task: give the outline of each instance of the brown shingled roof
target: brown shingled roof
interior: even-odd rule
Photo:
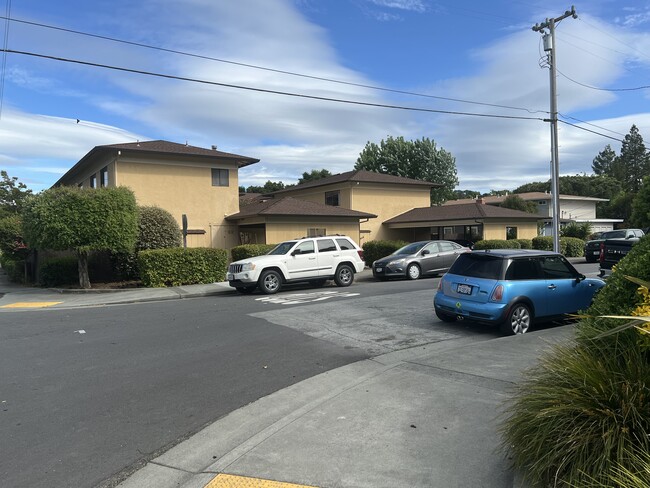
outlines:
[[[148,141],[97,146],[95,149],[112,148],[110,149],[137,151],[159,153],[165,153],[215,157],[235,159],[240,160],[240,167],[259,162],[259,159],[244,156],[236,154],[219,151],[215,149],[210,149],[160,140]]]
[[[313,216],[338,217],[375,218],[376,215],[364,212],[297,199],[290,197],[269,200],[259,203],[254,203],[244,206],[238,213],[226,217],[226,220],[237,220],[254,216]]]
[[[430,188],[443,186],[441,184],[386,174],[363,170],[354,170],[311,181],[274,192],[272,194],[277,194],[310,188],[334,184],[348,181],[353,182],[380,183],[393,184],[399,184],[425,186]]]
[[[543,218],[541,215],[490,205],[474,203],[469,204],[447,205],[415,208],[402,214],[385,221],[386,224],[399,223],[410,223],[436,221],[494,218],[504,218],[534,220],[538,220]]]
[[[526,201],[543,200],[552,200],[552,194],[543,192],[526,192],[524,193],[510,193],[509,195],[493,196],[488,196],[480,197],[484,202],[484,203],[493,205],[501,203],[509,196],[516,195]],[[599,198],[574,195],[560,194],[559,196],[560,200],[570,200],[575,199],[589,201],[608,201],[608,199]],[[472,203],[476,203],[477,199],[469,199],[449,200],[443,205],[454,205]]]

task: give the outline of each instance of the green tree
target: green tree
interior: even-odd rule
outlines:
[[[454,190],[453,195],[450,199],[451,200],[471,199],[475,199],[481,196],[481,192],[469,190]]]
[[[255,186],[251,185],[246,188],[246,193],[271,193],[277,191],[282,190],[288,187],[290,185],[286,185],[282,182],[274,182],[269,180],[262,186]]]
[[[359,156],[354,168],[388,174],[441,184],[442,186],[431,190],[431,204],[439,204],[453,197],[454,188],[458,185],[457,171],[454,157],[442,147],[438,148],[433,140],[426,138],[413,141],[407,141],[402,137],[393,138],[389,136],[386,140],[382,140],[379,145],[368,142]]]
[[[28,249],[24,241],[23,236],[21,217],[16,214],[0,218],[0,254],[14,260],[24,260],[28,253]]]
[[[82,288],[90,288],[88,269],[88,255],[91,250],[107,250],[116,252],[133,250],[138,234],[138,215],[135,197],[131,190],[123,187],[117,187],[93,189],[83,189],[75,187],[57,187],[45,191],[35,196],[27,202],[23,211],[23,223],[24,237],[29,246],[36,249],[71,250],[76,254],[78,261],[79,283]]]
[[[614,150],[613,151],[609,143],[593,160],[592,165],[592,169],[596,175],[603,176],[612,176],[614,164],[616,160],[617,156]]]
[[[314,169],[309,172],[303,172],[302,178],[298,179],[298,184],[304,183],[317,180],[331,176],[332,176],[331,172],[325,169],[318,170]]]
[[[533,182],[522,185],[519,187],[514,189],[513,193],[517,194],[521,193],[538,192],[550,192],[550,180],[544,182]]]
[[[643,183],[639,191],[632,201],[632,213],[629,221],[636,227],[644,228],[646,227],[650,227],[650,176],[647,176],[643,179]]]
[[[614,163],[614,176],[620,181],[625,189],[635,194],[639,191],[643,177],[650,174],[650,156],[647,152],[642,138],[636,126],[632,125],[629,134],[625,136],[621,149],[620,155]]]
[[[0,173],[0,218],[5,216],[19,214],[25,202],[32,194],[32,190],[28,189],[24,183],[18,181],[18,177],[9,177],[7,171],[3,170]]]
[[[506,208],[523,211],[528,213],[537,214],[537,206],[535,202],[523,200],[520,196],[515,194],[511,194],[504,199],[500,206]]]

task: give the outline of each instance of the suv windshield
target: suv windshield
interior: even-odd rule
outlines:
[[[483,254],[464,253],[460,255],[451,267],[448,273],[457,275],[497,280],[500,279],[503,260],[502,258]]]
[[[290,250],[296,243],[296,241],[288,241],[279,244],[266,254],[271,255],[282,255],[287,254]]]

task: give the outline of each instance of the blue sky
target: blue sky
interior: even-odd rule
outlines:
[[[524,183],[549,179],[550,139],[548,123],[538,120],[549,116],[549,70],[539,66],[544,55],[540,34],[532,31],[532,25],[560,15],[572,5],[556,1],[300,0],[202,0],[78,1],[4,0],[0,12],[13,21],[0,20],[0,41],[5,49],[121,68],[261,89],[374,104],[443,111],[530,118],[534,120],[481,117],[330,102],[150,76],[15,53],[0,54],[2,109],[0,116],[0,167],[36,191],[49,187],[95,145],[160,139],[234,152],[262,160],[240,171],[240,185],[258,185],[270,180],[294,184],[304,171],[325,168],[334,173],[351,170],[364,145],[391,136],[412,139],[428,137],[455,156],[461,190],[512,189]],[[563,120],[603,135],[559,124],[560,174],[590,174],[592,159],[609,143],[618,153],[623,137],[635,123],[650,147],[650,89],[636,89],[650,84],[650,0],[594,0],[576,5],[578,19],[565,19],[557,26],[558,108]],[[165,51],[76,34],[65,29],[157,47]]]

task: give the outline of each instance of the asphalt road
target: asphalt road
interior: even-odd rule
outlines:
[[[224,415],[259,398],[324,371],[382,353],[469,335],[479,340],[497,337],[497,331],[470,323],[439,323],[432,311],[432,298],[439,279],[426,279],[415,281],[356,283],[350,288],[291,288],[274,296],[229,294],[218,297],[70,310],[47,310],[0,315],[0,478],[3,487],[83,487],[112,486],[144,463]],[[597,273],[597,266],[582,264],[576,266],[582,273]]]

